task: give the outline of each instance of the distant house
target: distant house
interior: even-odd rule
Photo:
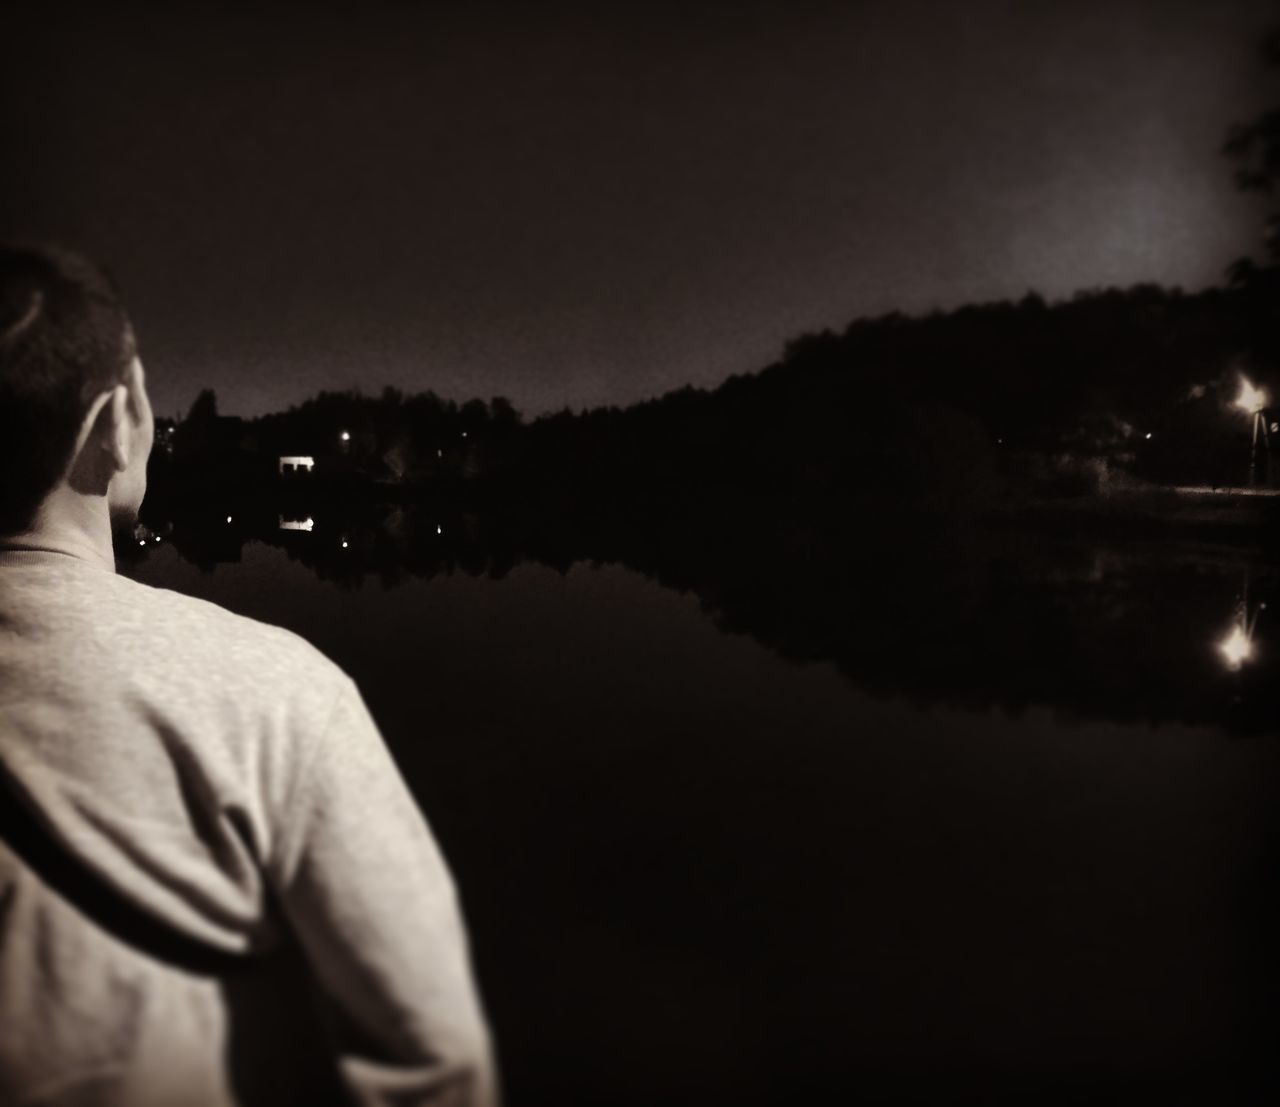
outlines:
[[[315,463],[313,456],[297,455],[281,455],[278,460],[278,475],[295,475],[303,473],[309,474],[313,471]]]

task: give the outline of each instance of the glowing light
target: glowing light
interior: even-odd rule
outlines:
[[[350,546],[347,540],[343,540],[341,543],[341,548],[346,549]]]
[[[1237,670],[1252,657],[1253,647],[1242,625],[1235,625],[1230,634],[1218,647],[1225,659],[1229,668],[1233,670]]]
[[[340,433],[340,440],[343,442],[349,442],[351,437],[350,433],[345,430]]]
[[[282,516],[279,517],[278,526],[280,530],[308,532],[312,531],[314,527],[314,520],[310,516],[302,520],[287,520]]]
[[[141,539],[140,541],[139,539],[139,545],[145,547],[146,543],[145,539]]]
[[[161,537],[157,535],[153,539],[154,543],[159,544],[161,541]]]
[[[1263,388],[1255,387],[1244,375],[1240,373],[1240,391],[1234,403],[1237,408],[1249,414],[1255,414],[1267,407],[1270,399],[1268,392]]]
[[[437,535],[441,535],[442,533],[442,526],[438,524],[437,527]]]
[[[232,521],[232,516],[228,515],[226,518],[226,523],[231,525]]]
[[[1147,432],[1144,436],[1145,439],[1148,440],[1152,439],[1153,436],[1151,432]]]

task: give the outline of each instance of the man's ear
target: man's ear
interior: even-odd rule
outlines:
[[[112,467],[118,472],[128,467],[131,442],[131,426],[128,416],[128,393],[125,385],[121,384],[96,396],[85,416],[76,445],[75,456],[79,456],[92,439],[95,446],[109,456]]]
[[[133,429],[129,414],[129,400],[127,387],[123,384],[118,384],[110,393],[104,414],[109,413],[109,434],[104,446],[110,453],[117,472],[127,468],[131,459],[133,436]]]

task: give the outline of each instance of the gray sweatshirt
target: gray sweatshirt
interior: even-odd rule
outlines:
[[[488,1035],[474,986],[454,886],[434,840],[349,677],[298,637],[180,594],[144,586],[84,560],[52,551],[0,550],[0,951],[0,1104],[165,1107],[342,1103],[487,1107],[498,1099]]]

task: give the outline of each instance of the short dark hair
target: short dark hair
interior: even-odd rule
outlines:
[[[83,419],[94,397],[122,382],[137,352],[133,332],[113,282],[105,272],[80,255],[56,246],[0,246],[0,474],[0,533],[12,533],[28,527],[41,501],[58,482],[69,460]]]

